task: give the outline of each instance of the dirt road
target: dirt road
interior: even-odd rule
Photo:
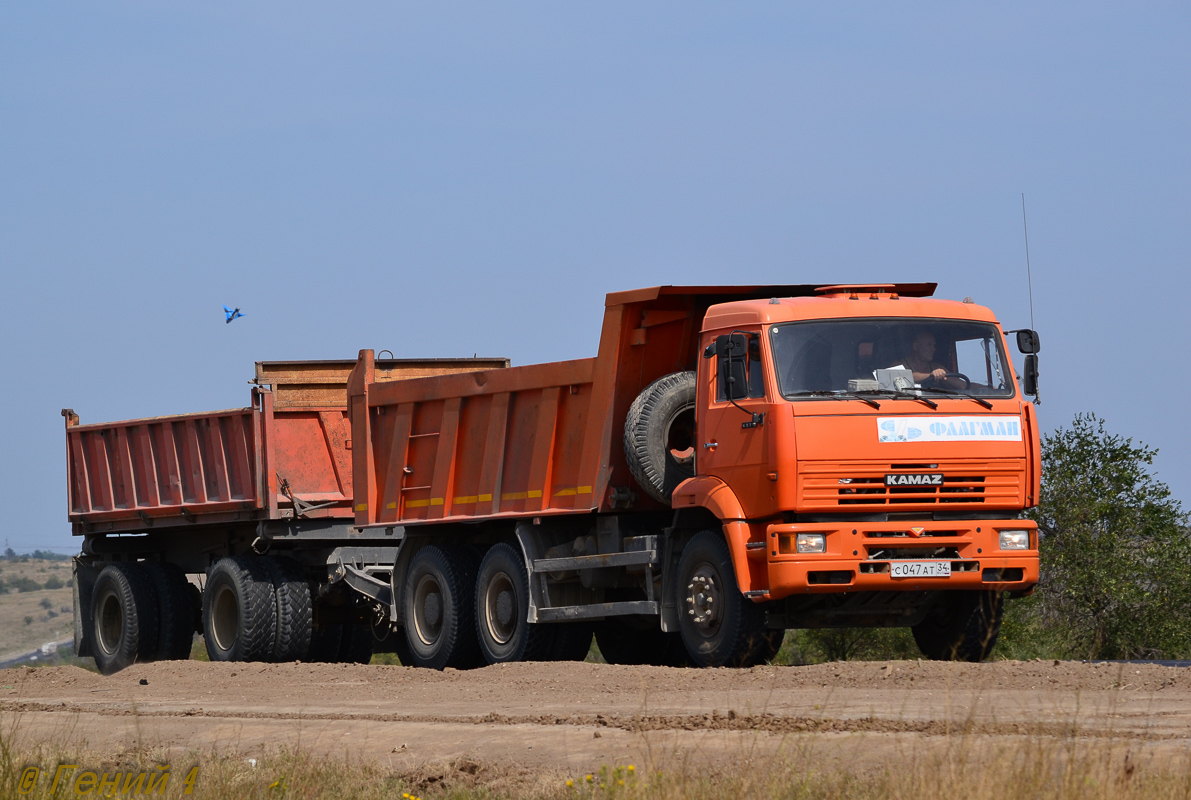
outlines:
[[[510,763],[578,774],[604,764],[716,764],[811,747],[824,759],[896,757],[908,747],[929,746],[958,736],[1002,738],[1076,736],[1136,742],[1138,747],[1185,751],[1191,739],[1191,669],[1173,667],[1045,662],[1003,662],[973,665],[923,662],[842,663],[803,667],[762,667],[746,670],[696,670],[567,663],[511,664],[464,672],[436,672],[399,667],[313,664],[232,664],[170,662],[137,666],[110,678],[70,667],[11,670],[0,674],[0,717],[29,740],[111,749],[126,747],[206,748],[252,755],[285,745],[407,769],[427,762],[466,758]]]

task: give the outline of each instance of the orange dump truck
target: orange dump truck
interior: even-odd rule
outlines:
[[[252,410],[82,427],[68,414],[71,519],[85,543],[76,562],[76,646],[110,672],[139,659],[178,657],[198,629],[213,660],[365,660],[375,649],[395,650],[404,663],[440,669],[519,660],[582,659],[595,639],[608,662],[708,666],[753,664],[773,657],[786,628],[908,625],[928,658],[982,660],[996,641],[1004,598],[1029,594],[1038,578],[1037,529],[1020,514],[1038,501],[1040,460],[1037,420],[1026,394],[1036,394],[1038,337],[1033,331],[1015,331],[1024,377],[1019,388],[1003,331],[988,308],[932,298],[934,284],[851,286],[663,287],[609,294],[596,358],[521,367],[458,361],[422,378],[362,351],[347,377],[342,367],[324,394],[287,389],[285,369],[259,365]]]

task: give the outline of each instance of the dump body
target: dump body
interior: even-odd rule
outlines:
[[[295,505],[306,518],[351,518],[353,511],[349,424],[347,419],[346,382],[354,361],[258,362],[251,408],[83,425],[71,409],[63,410],[67,425],[68,515],[76,534],[135,531],[206,524],[227,524],[294,517]],[[381,360],[375,374],[378,381],[398,381],[409,375],[420,377],[477,369],[497,369],[509,363],[504,359]]]
[[[814,294],[814,285],[749,287],[663,287],[608,294],[597,358],[388,383],[378,380],[370,351],[362,351],[348,385],[354,440],[369,446],[353,448],[357,526],[625,510],[648,511],[666,508],[634,488],[622,445],[625,413],[642,389],[665,374],[697,368],[700,328],[708,307],[727,301]]]

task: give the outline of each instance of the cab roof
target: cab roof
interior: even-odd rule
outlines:
[[[733,327],[756,326],[803,320],[841,318],[895,317],[968,320],[997,323],[992,310],[969,301],[963,302],[910,295],[889,291],[871,291],[869,286],[860,291],[853,291],[853,287],[830,287],[831,291],[822,291],[816,296],[779,297],[731,301],[712,305],[705,314],[702,331],[710,331]]]

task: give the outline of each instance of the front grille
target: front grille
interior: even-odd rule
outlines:
[[[1010,503],[1020,501],[1022,473],[949,468],[944,463],[931,471],[944,473],[942,485],[885,486],[885,475],[906,471],[907,464],[879,464],[847,470],[804,471],[801,477],[801,509],[894,507],[917,505],[944,506],[958,504]]]
[[[871,539],[882,539],[895,538],[904,539],[921,538],[956,537],[961,535],[960,531],[956,530],[935,530],[924,530],[919,534],[915,535],[908,531],[865,531],[864,536]]]
[[[838,491],[839,505],[889,505],[913,503],[948,503],[983,502],[985,476],[944,476],[942,486],[923,485],[919,486],[885,486],[884,476],[874,477],[840,478]]]
[[[873,560],[945,560],[958,559],[960,555],[957,547],[884,547],[868,546],[868,559]]]

